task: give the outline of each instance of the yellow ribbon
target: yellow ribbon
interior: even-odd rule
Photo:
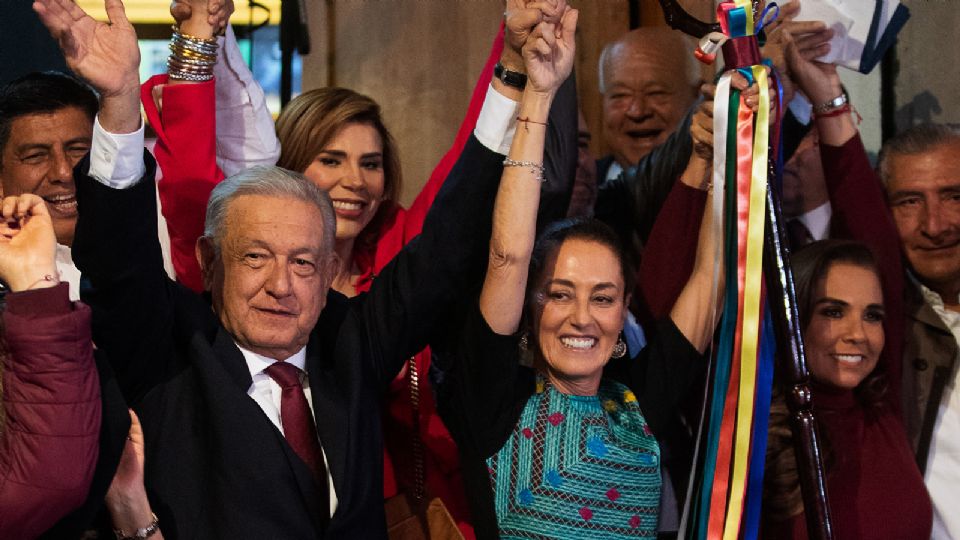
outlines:
[[[767,184],[770,97],[768,91],[767,72],[763,66],[752,66],[754,79],[759,87],[759,101],[755,125],[746,258],[746,266],[742,329],[740,382],[735,437],[735,446],[730,494],[723,536],[723,540],[737,540],[742,514],[750,451],[755,395],[762,287],[762,267],[765,221],[765,204]],[[749,19],[752,28],[752,10]]]

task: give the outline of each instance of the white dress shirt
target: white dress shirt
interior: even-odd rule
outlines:
[[[624,170],[622,166],[615,160],[611,162],[603,183],[615,180],[622,174]]]
[[[496,91],[492,84],[488,87],[485,99],[478,117],[474,133],[479,142],[492,151],[504,155],[508,154],[515,134],[519,103],[510,99]]]
[[[960,390],[960,372],[955,369],[951,379],[947,382],[939,408],[931,439],[925,476],[925,482],[933,504],[934,512],[932,538],[936,540],[960,539],[960,513],[957,508],[960,503]],[[925,300],[939,316],[956,340],[960,344],[960,313],[946,309],[940,295],[919,283],[919,286]],[[960,362],[960,357],[954,361]]]
[[[282,390],[279,384],[264,371],[276,361],[245,349],[237,345],[245,360],[253,381],[247,393],[257,404],[268,418],[280,432],[284,433],[281,417],[281,404]],[[284,361],[301,370],[301,384],[316,425],[315,416],[308,377],[306,376],[305,347]],[[331,517],[336,510],[338,502],[326,455],[320,440],[326,470],[329,493],[329,511]]]
[[[830,202],[828,201],[819,206],[801,215],[797,218],[801,221],[810,233],[814,241],[818,241],[828,238],[829,234],[830,221],[832,216],[832,208]]]
[[[72,252],[70,247],[60,244],[56,245],[55,263],[59,276],[59,280],[68,284],[69,288],[69,297],[71,301],[75,301],[79,300],[79,286],[81,274],[79,270],[72,259]]]

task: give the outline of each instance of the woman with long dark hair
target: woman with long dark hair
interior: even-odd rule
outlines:
[[[791,255],[808,369],[812,376],[813,406],[822,437],[827,477],[827,491],[836,539],[878,539],[928,538],[933,510],[906,436],[899,404],[900,367],[903,351],[904,314],[903,309],[904,273],[896,231],[879,181],[870,167],[835,66],[814,61],[818,53],[800,54],[803,36],[786,35],[786,55],[792,78],[813,105],[821,158],[832,209],[831,235],[859,242],[832,240],[813,243]],[[771,412],[764,501],[764,531],[768,538],[807,538],[792,441],[783,400],[788,389],[781,380]]]

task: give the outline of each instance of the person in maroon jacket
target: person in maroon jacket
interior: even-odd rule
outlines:
[[[31,194],[3,198],[0,207],[0,279],[8,289],[0,327],[3,384],[0,388],[3,405],[0,421],[0,538],[34,538],[83,503],[89,489],[97,460],[101,421],[100,383],[93,355],[89,307],[69,301],[67,284],[59,282],[55,264],[56,237],[50,215],[41,198]]]

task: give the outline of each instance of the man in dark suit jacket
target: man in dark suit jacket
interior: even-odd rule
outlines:
[[[245,177],[234,177],[217,188],[212,198],[236,188],[240,194],[225,201],[223,221],[204,249],[205,280],[212,288],[213,306],[164,276],[152,213],[155,198],[151,167],[145,179],[128,189],[113,189],[85,176],[77,184],[82,209],[75,246],[77,262],[93,286],[86,299],[94,309],[95,342],[112,355],[123,390],[142,420],[146,445],[146,485],[165,537],[237,538],[376,538],[384,536],[379,395],[409,356],[424,347],[443,308],[481,275],[491,212],[477,209],[492,207],[503,159],[472,139],[439,196],[420,236],[381,273],[369,294],[349,300],[334,292],[324,296],[336,271],[331,222],[325,223],[318,206],[287,195],[253,195],[249,186],[276,174],[299,180],[279,169],[255,170]],[[307,382],[332,485],[330,508],[323,508],[323,487],[249,394],[253,379],[241,349],[283,361],[305,347]],[[301,179],[302,189],[314,186]]]

